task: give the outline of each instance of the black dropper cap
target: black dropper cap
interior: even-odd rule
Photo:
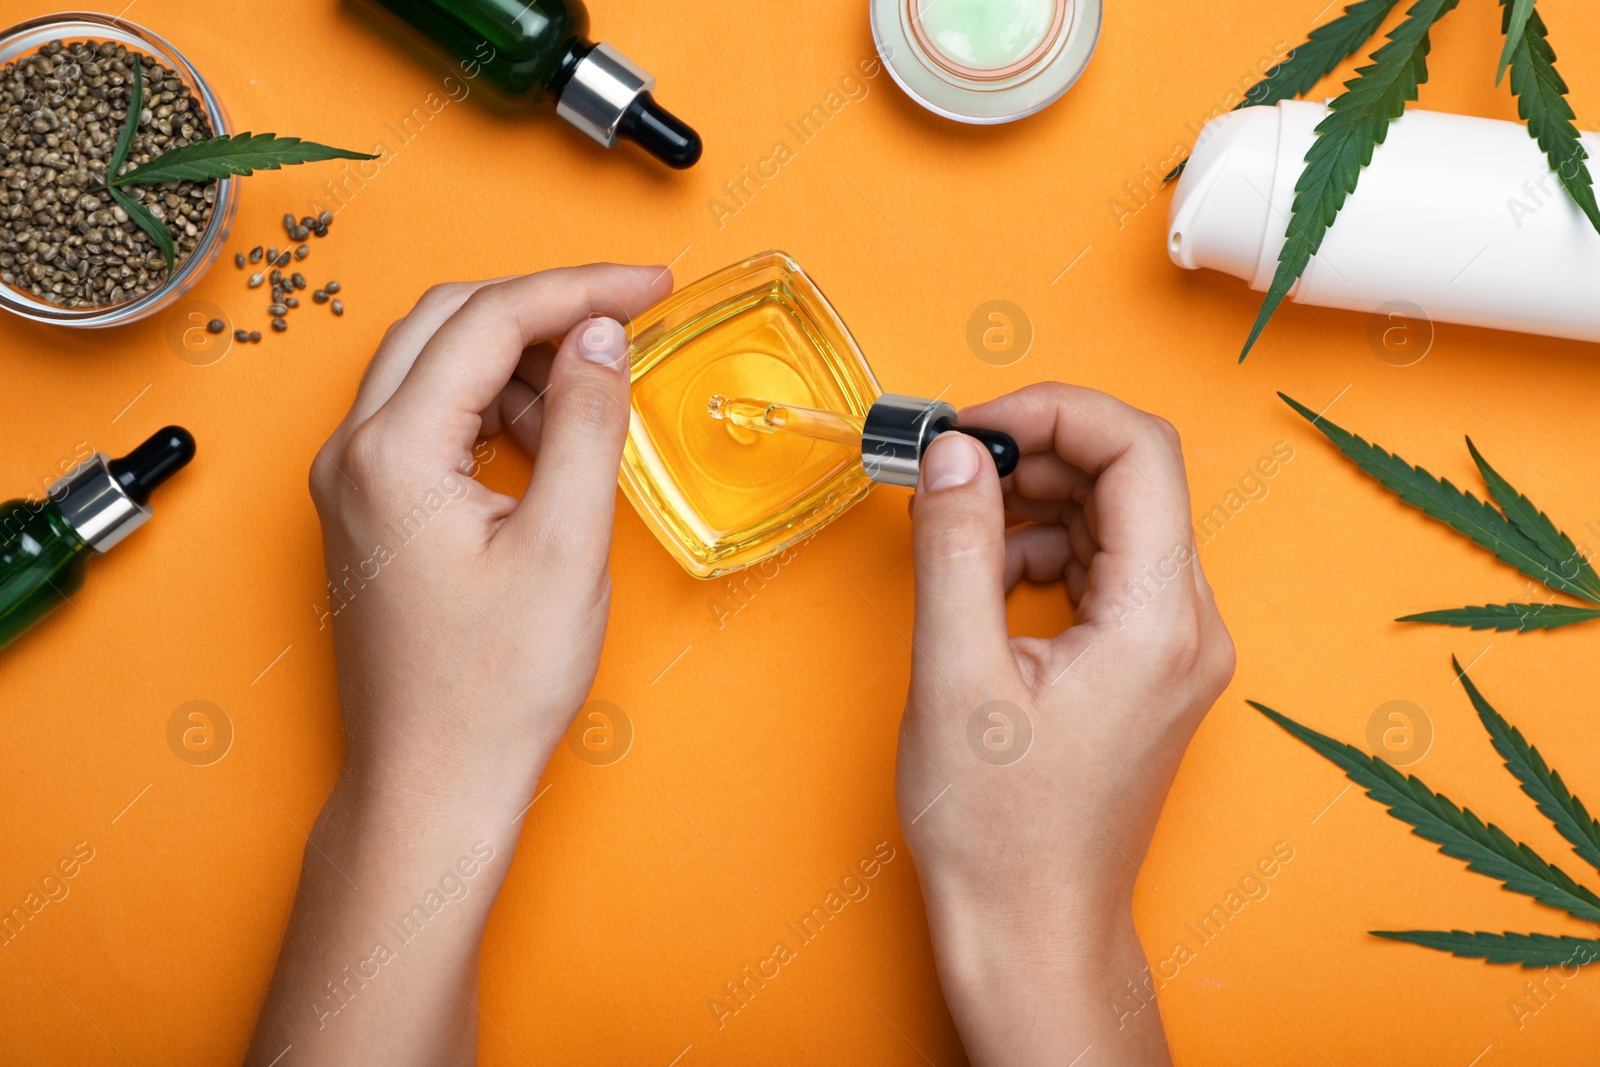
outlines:
[[[1013,473],[1020,458],[1020,450],[1012,437],[1002,431],[959,425],[951,421],[940,420],[934,427],[937,434],[953,429],[981,443],[991,455],[999,477],[1005,477]]]
[[[632,140],[673,169],[687,169],[699,161],[702,151],[702,142],[697,132],[655,101],[649,90],[639,94],[626,109],[617,126],[618,135]]]
[[[177,426],[168,426],[150,437],[126,456],[109,462],[108,467],[112,475],[131,499],[141,505],[146,505],[152,490],[164,482],[193,459],[197,448],[194,439],[187,429]]]

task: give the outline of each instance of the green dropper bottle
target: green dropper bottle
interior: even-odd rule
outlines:
[[[51,486],[44,501],[21,499],[0,503],[0,648],[5,646],[60,605],[83,586],[90,557],[108,551],[152,516],[147,502],[151,491],[188,463],[195,454],[195,441],[186,429],[170,425],[144,442],[126,457],[114,460],[99,452]]]
[[[547,97],[555,101],[558,115],[609,149],[623,138],[632,140],[670,167],[689,168],[701,157],[700,135],[653,99],[654,78],[612,46],[587,40],[588,16],[582,0],[368,0],[407,23],[429,46],[444,51],[471,79],[480,76],[502,95],[513,100]]]

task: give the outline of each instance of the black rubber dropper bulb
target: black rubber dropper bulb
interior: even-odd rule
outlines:
[[[985,428],[960,425],[951,420],[935,420],[933,428],[936,434],[952,430],[959,432],[981,443],[990,454],[999,477],[1003,478],[1013,473],[1020,458],[1020,450],[1012,437],[1004,432]]]
[[[639,94],[626,109],[617,126],[618,135],[632,140],[673,169],[687,169],[699,161],[702,151],[702,142],[697,132],[655,101],[649,90]]]
[[[153,435],[124,457],[110,461],[107,465],[112,475],[130,498],[140,505],[147,504],[152,490],[162,484],[194,458],[197,448],[193,437],[184,427],[168,426]]]

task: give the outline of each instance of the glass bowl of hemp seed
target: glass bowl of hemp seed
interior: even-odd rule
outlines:
[[[106,169],[127,116],[135,57],[143,64],[144,108],[128,160],[133,166],[194,141],[231,133],[223,107],[200,73],[178,50],[157,34],[121,19],[92,12],[68,12],[32,19],[0,32],[0,307],[34,321],[81,327],[112,327],[144,318],[172,304],[202,276],[225,244],[238,202],[234,179],[175,182],[139,188],[143,205],[166,223],[176,242],[176,264],[170,275],[158,246],[110,197],[105,187]]]

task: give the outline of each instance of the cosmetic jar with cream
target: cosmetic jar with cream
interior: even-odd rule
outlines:
[[[871,18],[874,41],[892,77],[908,95],[926,108],[949,119],[974,124],[997,124],[1027,117],[1055,101],[1073,85],[1087,65],[1099,34],[1102,12],[1101,0],[871,0]]]

